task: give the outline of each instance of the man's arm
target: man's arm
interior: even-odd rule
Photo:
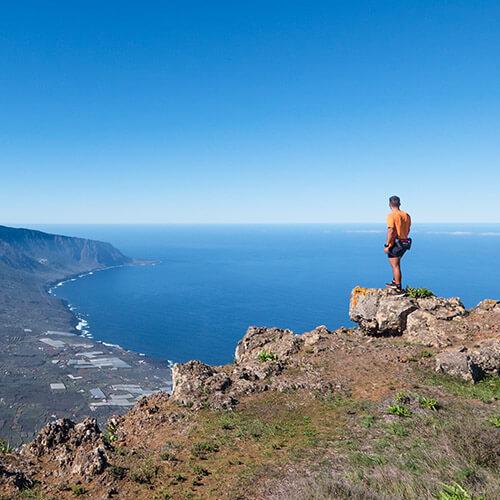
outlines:
[[[396,236],[396,232],[394,228],[393,227],[389,227],[387,233],[386,247],[392,247],[394,243]]]

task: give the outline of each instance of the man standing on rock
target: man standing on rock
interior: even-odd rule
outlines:
[[[386,284],[387,288],[394,290],[398,292],[402,292],[402,276],[400,264],[401,259],[405,252],[411,248],[411,240],[409,236],[411,224],[411,219],[409,214],[400,209],[400,198],[397,196],[391,196],[389,199],[389,206],[391,210],[387,217],[387,227],[388,227],[386,244],[384,246],[384,251],[388,256],[393,274],[393,278],[392,282]]]

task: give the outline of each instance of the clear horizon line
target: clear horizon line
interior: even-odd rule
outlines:
[[[168,225],[258,225],[358,225],[367,224],[385,225],[383,221],[374,221],[357,222],[349,221],[347,222],[11,222],[0,223],[0,225],[9,226],[21,226],[32,225],[36,226],[59,225],[80,225],[109,226],[113,225],[117,226],[134,225],[139,226],[144,225],[155,226]],[[500,222],[480,222],[474,221],[470,222],[456,221],[420,221],[414,223],[414,225],[429,224],[463,224],[486,225],[499,225]]]

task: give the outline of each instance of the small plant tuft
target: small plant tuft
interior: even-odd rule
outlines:
[[[117,425],[113,423],[109,423],[106,427],[103,433],[103,439],[106,444],[110,446],[112,446],[112,444],[118,440],[117,427]]]
[[[451,484],[443,484],[441,489],[436,496],[436,500],[472,500],[472,497],[462,486],[457,483]]]
[[[113,465],[108,468],[109,473],[115,478],[118,479],[122,479],[126,476],[127,469],[123,467],[115,465]]]
[[[440,407],[439,403],[436,399],[423,396],[420,396],[418,399],[420,407],[426,409],[432,410],[433,411],[437,411]]]
[[[391,404],[387,409],[387,413],[395,415],[401,417],[410,417],[412,416],[412,412],[409,408],[402,404]]]
[[[85,494],[86,492],[85,488],[80,484],[71,484],[70,483],[69,488],[72,492],[74,496],[80,496]]]
[[[193,444],[191,448],[191,452],[194,457],[202,459],[206,459],[207,455],[210,453],[214,453],[219,451],[219,447],[216,443],[205,441],[207,442],[198,442]]]
[[[276,361],[278,360],[278,356],[274,353],[273,353],[269,351],[263,350],[258,353],[258,360],[261,362]]]
[[[407,287],[406,290],[407,295],[408,295],[413,298],[425,298],[434,296],[434,293],[430,290],[426,288],[421,288]]]
[[[492,425],[493,427],[500,428],[500,415],[491,415],[488,419],[488,423]]]
[[[130,476],[133,481],[142,484],[151,484],[158,474],[160,468],[148,459],[141,464],[136,469],[132,470]]]
[[[9,453],[13,451],[13,449],[8,442],[3,439],[0,438],[0,453]]]

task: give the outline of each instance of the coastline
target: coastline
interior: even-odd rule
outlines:
[[[3,348],[0,354],[2,398],[0,405],[0,437],[14,446],[29,441],[43,425],[61,416],[80,420],[92,416],[102,425],[112,416],[122,414],[142,397],[158,392],[171,392],[172,382],[172,372],[167,360],[161,362],[111,343],[94,339],[88,327],[88,320],[76,311],[74,305],[54,294],[54,290],[67,282],[102,271],[135,263],[116,266],[100,267],[69,275],[33,287],[29,296],[29,308],[10,312],[10,322],[0,323],[0,334],[3,340]]]
[[[175,362],[168,359],[164,361],[152,358],[143,353],[128,349],[119,344],[107,342],[101,339],[95,340],[93,335],[90,331],[89,326],[89,322],[87,319],[77,312],[77,307],[66,300],[58,296],[54,292],[55,289],[63,287],[67,282],[74,282],[86,277],[91,276],[98,272],[102,272],[124,267],[143,266],[149,265],[153,266],[160,263],[160,260],[151,260],[135,259],[130,263],[91,269],[91,271],[69,275],[61,280],[56,280],[48,284],[46,290],[47,294],[61,302],[66,309],[70,312],[74,321],[73,327],[77,335],[101,344],[106,347],[115,348],[140,356],[152,364],[161,366],[164,362],[170,370]]]

